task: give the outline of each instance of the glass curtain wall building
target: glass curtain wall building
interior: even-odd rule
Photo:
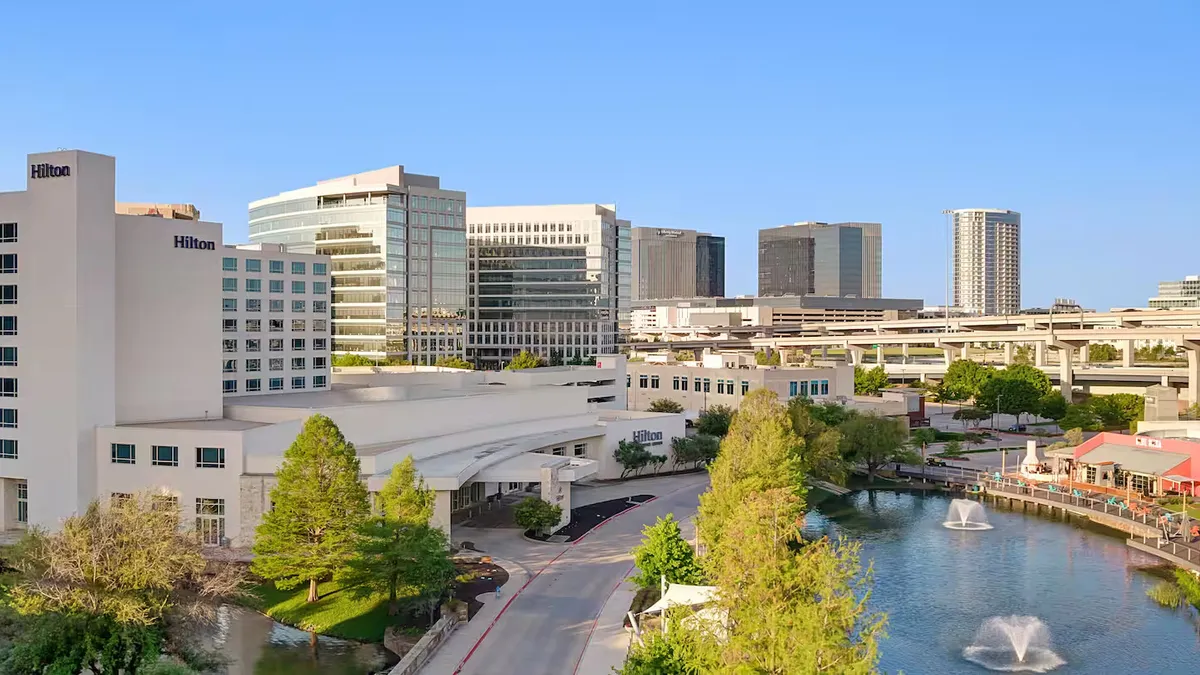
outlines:
[[[472,207],[467,209],[467,235],[469,246],[469,313],[467,358],[483,369],[501,368],[524,349],[555,362],[579,361],[596,354],[616,353],[620,338],[619,322],[623,312],[628,317],[628,272],[621,272],[623,232],[628,232],[628,221],[618,221],[613,205],[585,204],[579,205]]]
[[[418,364],[431,364],[441,356],[465,356],[466,282],[465,192],[441,189],[439,177],[405,173],[403,166],[395,166],[336,179],[250,203],[249,230],[252,242],[289,244],[289,250],[331,256],[331,307],[332,349],[335,354],[355,353],[382,361],[406,359]]]
[[[693,230],[643,227],[632,228],[632,299],[637,300],[721,296],[724,291],[724,238]]]
[[[759,230],[759,296],[812,295],[835,297],[877,298],[882,296],[882,236],[880,223],[847,222],[843,223],[800,222],[795,224]]]

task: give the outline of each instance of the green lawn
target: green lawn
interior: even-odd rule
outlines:
[[[336,581],[322,583],[319,588],[320,599],[312,604],[306,603],[308,584],[287,591],[276,589],[271,582],[252,586],[247,604],[282,623],[326,635],[366,642],[382,642],[385,628],[393,623],[396,618],[388,616],[386,595],[376,595],[365,598],[357,598],[346,589],[342,589]]]

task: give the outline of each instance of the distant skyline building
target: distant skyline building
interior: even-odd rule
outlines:
[[[725,241],[722,237],[687,229],[636,227],[631,229],[632,245],[632,298],[636,300],[700,297],[719,297],[724,295],[724,261]]]
[[[598,354],[615,354],[620,341],[621,317],[629,312],[629,286],[624,280],[628,250],[621,245],[629,241],[628,222],[617,219],[615,205],[579,204],[567,205],[469,207],[466,214],[469,263],[469,313],[467,359],[486,369],[501,368],[523,350],[548,358],[557,356],[566,362]]]
[[[1187,275],[1183,280],[1158,282],[1158,295],[1148,300],[1148,307],[1157,309],[1168,308],[1200,308],[1200,275]]]
[[[840,223],[798,222],[794,224],[759,230],[758,296],[811,295],[838,297],[882,298],[882,229],[880,223],[848,222]]]
[[[1021,311],[1020,257],[1020,233],[1021,217],[1018,212],[998,209],[959,209],[950,211],[953,226],[952,277],[952,305],[961,308],[964,313],[986,315],[1015,314]]]
[[[140,215],[161,217],[170,219],[187,220],[200,220],[200,210],[192,204],[137,203],[129,202],[116,202],[116,213],[120,215]]]
[[[399,165],[329,180],[253,202],[249,205],[249,233],[252,243],[287,243],[289,251],[331,256],[332,345],[334,353],[355,353],[374,358],[406,358],[419,365],[430,365],[440,357],[465,356],[466,280],[465,192],[441,189],[439,177],[409,173]]]

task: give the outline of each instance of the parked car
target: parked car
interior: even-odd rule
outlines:
[[[1008,427],[1007,431],[1012,432],[1026,432],[1026,426],[1022,424],[1015,424]]]
[[[930,457],[926,459],[926,463],[928,466],[939,467],[945,467],[949,465],[945,462],[935,457]]]

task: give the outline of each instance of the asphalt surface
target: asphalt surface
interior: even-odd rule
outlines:
[[[708,474],[699,474],[681,482],[680,487],[609,521],[567,549],[539,573],[511,603],[480,642],[459,672],[471,675],[569,675],[575,672],[593,626],[607,598],[628,574],[632,561],[630,551],[641,539],[642,527],[669,513],[674,513],[677,520],[687,519],[697,508],[699,495],[708,485]]]

